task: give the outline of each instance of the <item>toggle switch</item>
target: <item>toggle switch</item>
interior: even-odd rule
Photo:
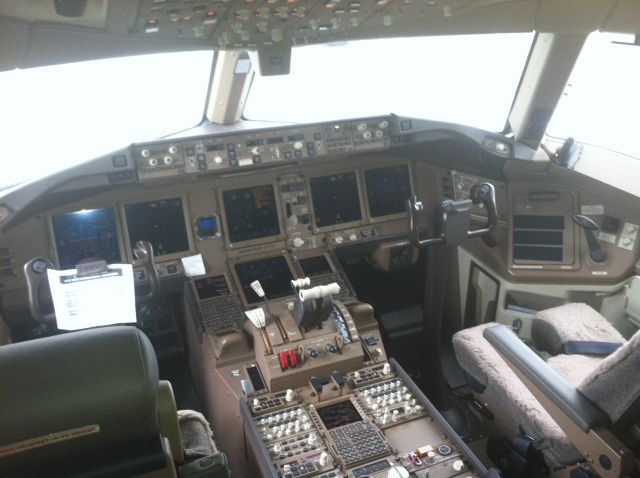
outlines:
[[[318,462],[321,467],[325,467],[329,465],[329,461],[330,459],[328,453],[324,452],[322,452],[319,458],[319,460]]]
[[[311,376],[309,380],[309,383],[317,396],[317,399],[318,403],[321,399],[321,395],[323,390],[323,385],[321,379],[315,376]]]

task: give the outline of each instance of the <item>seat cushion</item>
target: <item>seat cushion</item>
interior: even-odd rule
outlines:
[[[625,343],[625,338],[612,326],[609,321],[591,307],[583,303],[571,303],[538,312],[532,319],[531,328],[532,339],[538,348],[556,356],[561,353],[563,344],[568,341],[591,341]]]
[[[603,359],[601,356],[581,355],[562,355],[552,356],[545,361],[568,382],[576,388],[591,371],[595,369]]]
[[[494,427],[499,434],[512,440],[519,432],[519,425],[529,435],[540,442],[537,446],[543,453],[548,466],[553,469],[560,468],[581,460],[581,456],[561,429],[539,403],[496,351],[482,335],[484,329],[497,324],[489,323],[461,331],[454,335],[453,342],[455,353],[462,368],[485,387],[483,396],[494,416]]]

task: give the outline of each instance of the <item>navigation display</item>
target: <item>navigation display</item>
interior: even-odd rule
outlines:
[[[85,210],[52,216],[52,227],[60,268],[65,269],[75,268],[82,259],[91,258],[102,259],[110,263],[117,263],[121,261],[120,250],[119,250],[115,215],[113,209],[109,208]]]
[[[190,249],[184,214],[183,204],[181,198],[173,198],[156,201],[129,204],[124,207],[126,221],[130,244],[133,250],[137,241],[144,240],[152,244],[154,251],[154,256],[161,256],[174,253],[187,251]]]
[[[328,430],[362,420],[361,416],[353,404],[349,399],[326,407],[316,408],[317,412],[327,429]]]
[[[279,235],[280,231],[274,189],[272,184],[239,189],[229,190],[222,192],[227,225],[229,243],[241,242]]]
[[[361,213],[358,190],[357,181],[355,172],[350,172],[335,175],[312,178],[309,181],[312,196],[315,224],[319,228],[357,221],[361,219]]]
[[[367,170],[365,172],[365,180],[367,192],[367,196],[371,217],[377,217],[406,212],[406,200],[411,196],[411,190],[408,167],[406,165]]]
[[[250,286],[253,281],[259,280],[266,295],[267,299],[276,299],[294,294],[290,283],[294,278],[288,264],[283,256],[278,256],[270,258],[249,262],[239,263],[234,266],[243,291],[248,304],[253,304],[262,300],[257,295]]]

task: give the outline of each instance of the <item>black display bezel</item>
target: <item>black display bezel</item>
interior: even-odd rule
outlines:
[[[75,268],[77,264],[64,266],[61,264],[59,248],[59,238],[56,234],[56,228],[54,224],[54,218],[57,216],[63,216],[99,210],[111,210],[113,216],[115,237],[118,253],[118,257],[114,260],[107,260],[108,263],[121,263],[124,256],[121,241],[121,233],[119,217],[115,208],[111,206],[105,207],[93,207],[82,209],[64,210],[50,215],[48,219],[48,225],[50,233],[51,241],[55,262],[60,269]]]
[[[221,217],[223,222],[224,235],[227,248],[237,248],[257,245],[284,239],[282,220],[280,205],[280,197],[277,185],[273,182],[250,184],[245,186],[230,188],[226,188],[218,190],[218,202],[222,211]],[[232,241],[229,233],[230,229],[229,225],[228,216],[224,201],[224,193],[231,191],[235,191],[259,187],[264,187],[269,186],[273,188],[276,213],[277,219],[278,233],[274,235],[266,236],[238,241]]]
[[[401,163],[397,164],[389,164],[368,168],[362,170],[364,189],[365,187],[365,194],[364,194],[367,212],[367,214],[371,221],[374,222],[392,218],[405,217],[407,213],[405,208],[397,212],[375,215],[373,213],[369,194],[370,196],[369,184],[367,180],[367,172],[402,167],[406,168],[409,190],[409,198],[413,193],[413,185],[411,168],[408,163]]]

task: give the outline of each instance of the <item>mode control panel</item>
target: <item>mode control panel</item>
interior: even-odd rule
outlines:
[[[209,135],[186,139],[136,145],[134,151],[140,180],[160,179],[185,174],[202,174],[207,172],[259,166],[265,164],[286,161],[307,160],[327,155],[389,148],[391,144],[389,116],[366,119],[280,129],[267,129],[256,131],[244,131],[238,134]]]

